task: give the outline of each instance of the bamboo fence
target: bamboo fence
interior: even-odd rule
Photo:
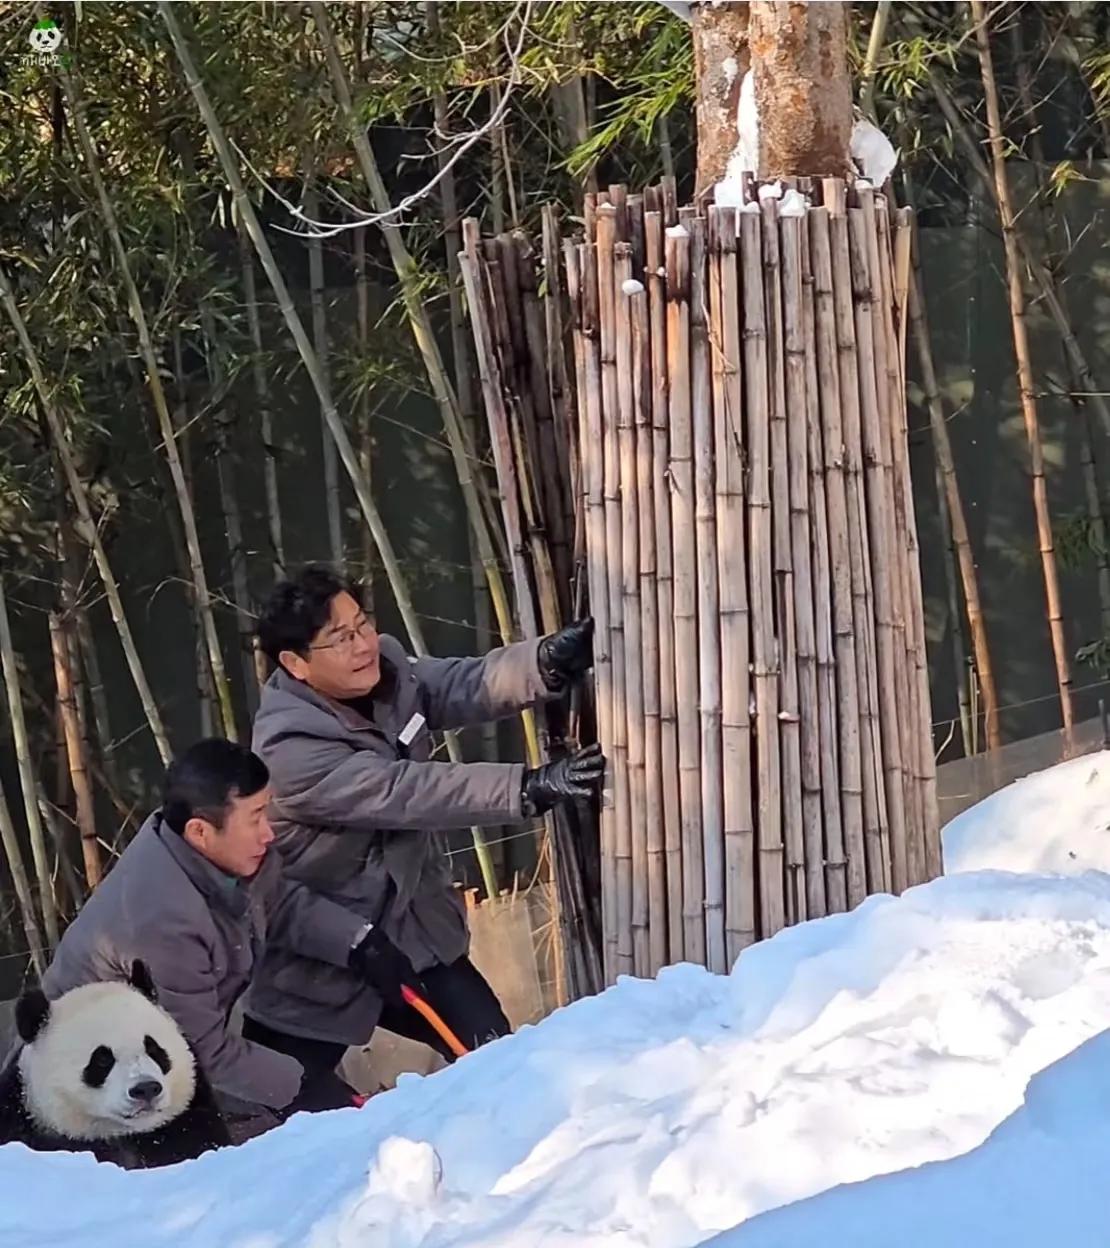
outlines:
[[[611,762],[600,810],[600,942],[606,981],[686,959],[725,972],[744,948],[792,923],[849,909],[871,892],[904,890],[941,872],[921,584],[906,435],[905,348],[909,308],[912,217],[863,184],[833,179],[748,189],[742,206],[678,207],[673,180],[635,196],[619,185],[585,196],[582,237],[561,239],[550,211],[537,247],[520,231],[479,243],[473,222],[463,260],[502,497],[521,629],[554,627],[584,608],[596,619],[594,682],[580,736],[595,732]],[[543,315],[529,315],[528,297],[544,301]]]

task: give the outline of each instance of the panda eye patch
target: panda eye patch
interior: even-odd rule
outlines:
[[[150,1036],[145,1036],[144,1041],[144,1047],[147,1054],[157,1065],[163,1074],[168,1074],[172,1064],[166,1051]]]
[[[106,1046],[102,1045],[94,1049],[82,1073],[82,1081],[89,1087],[98,1088],[103,1086],[115,1063],[115,1056],[112,1050]]]

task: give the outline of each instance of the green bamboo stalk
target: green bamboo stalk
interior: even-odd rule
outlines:
[[[241,219],[251,239],[308,374],[367,523],[373,535],[380,559],[416,655],[427,654],[423,633],[394,550],[359,465],[358,458],[338,412],[324,373],[248,196],[225,133],[201,78],[171,2],[159,0],[158,8],[172,40],[187,83],[193,95],[233,195]],[[498,895],[495,870],[481,829],[471,829],[486,892],[492,898]],[[461,760],[457,739],[453,733],[444,734],[452,762]]]

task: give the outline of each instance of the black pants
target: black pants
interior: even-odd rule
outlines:
[[[510,1032],[511,1028],[491,987],[466,956],[449,965],[436,965],[422,972],[423,996],[466,1047],[471,1050]],[[297,1108],[322,1109],[349,1105],[354,1092],[334,1073],[348,1046],[341,1043],[302,1038],[270,1028],[246,1016],[241,1030],[244,1038],[296,1058],[307,1072]],[[426,1044],[452,1063],[455,1056],[427,1021],[412,1008],[385,1005],[378,1025],[400,1036]],[[327,1103],[334,1094],[335,1105]]]

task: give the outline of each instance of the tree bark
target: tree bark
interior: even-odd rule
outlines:
[[[1022,410],[1029,445],[1033,500],[1045,588],[1047,615],[1057,674],[1062,720],[1067,746],[1071,746],[1073,723],[1070,662],[1064,628],[1051,517],[1048,502],[1043,451],[1036,400],[1036,387],[1027,333],[1025,298],[1022,284],[1021,257],[1005,159],[1005,143],[988,30],[984,0],[969,0],[975,29],[987,110],[988,130],[997,198],[1003,234],[1012,329]]]
[[[750,5],[746,2],[700,3],[694,7],[691,31],[694,51],[697,131],[697,161],[696,194],[700,196],[724,178],[738,141],[738,106],[742,81],[750,63],[748,42]]]
[[[759,177],[763,179],[809,176],[845,176],[850,169],[849,148],[853,120],[852,91],[847,62],[847,4],[837,2],[807,4],[796,0],[752,0],[749,39],[759,126]]]

